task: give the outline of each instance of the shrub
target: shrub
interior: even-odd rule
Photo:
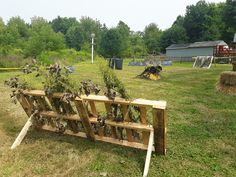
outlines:
[[[40,56],[39,57],[39,61],[45,64],[52,64],[56,62],[57,62],[61,63],[65,65],[69,65],[90,59],[91,57],[91,56],[88,52],[84,51],[79,51],[79,52],[74,49],[63,49],[65,50],[53,51],[46,51],[42,52]]]

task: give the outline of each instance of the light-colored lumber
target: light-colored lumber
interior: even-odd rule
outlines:
[[[93,128],[92,130],[91,122],[90,122],[88,114],[85,106],[83,100],[76,100],[74,101],[78,112],[83,125],[85,128],[86,134],[89,139],[94,140],[95,140],[94,133]]]
[[[73,120],[78,120],[79,122],[80,118],[78,114],[69,114],[65,115],[59,114],[53,111],[43,111],[39,113],[41,114],[40,115],[44,117],[48,117],[51,118],[49,117],[55,118],[60,117],[64,119]]]
[[[140,116],[141,122],[143,125],[147,125],[147,111],[146,107],[140,106]],[[148,144],[149,136],[149,132],[143,132],[142,135],[143,140],[144,144]]]
[[[111,120],[107,120],[106,119],[105,124],[116,127],[120,127],[128,129],[138,130],[142,131],[149,132],[154,129],[151,127],[153,126],[138,124],[140,123],[128,122],[116,122]]]
[[[95,135],[95,137],[96,141],[100,141],[110,143],[124,146],[129,147],[135,148],[143,150],[147,150],[148,146],[143,144],[144,143],[130,142],[126,141],[128,140],[121,140],[115,139],[111,137],[101,137],[97,135]],[[64,134],[73,136],[77,136],[83,138],[87,138],[86,133],[83,132],[75,133],[69,130],[66,130],[64,133]],[[52,126],[45,125],[41,127],[40,128],[40,129],[50,131],[52,132],[56,132],[57,131],[56,128],[50,127]],[[154,151],[154,149],[151,150]]]
[[[96,109],[95,102],[93,101],[89,101],[89,104],[93,115],[95,118],[98,114]]]
[[[124,117],[124,121],[128,122],[132,121],[131,120],[129,116],[129,112],[127,111],[129,111],[128,107],[130,106],[128,105],[121,105],[122,112]],[[132,130],[128,128],[124,129],[126,130],[127,140],[130,142],[134,141],[133,140]]]
[[[82,95],[79,97],[74,98],[77,100],[81,100],[81,99],[89,101],[89,100],[93,101],[111,103],[124,104],[129,105],[146,106],[150,106],[155,108],[164,109],[166,108],[166,101],[161,101],[163,100],[158,101],[142,99],[135,99],[130,101],[128,100],[122,99],[124,98],[117,97],[113,100],[112,100],[105,96],[95,95],[91,95],[85,96],[87,95]],[[28,90],[22,92],[26,95],[37,96],[45,96],[45,92],[40,90],[35,90],[27,91]],[[64,95],[61,93],[55,93],[51,96],[56,98],[60,98]]]
[[[39,112],[35,111],[29,118],[19,134],[15,140],[11,147],[11,149],[15,149],[19,144],[20,146],[20,144],[26,135],[29,129],[32,124],[32,120],[35,114]]]
[[[116,139],[117,138],[118,138],[117,134],[116,129],[114,126],[110,126],[112,137]],[[105,109],[106,107],[107,114],[109,114],[111,110],[111,103],[104,102],[106,103],[104,103],[105,105]],[[111,119],[113,118],[108,116],[108,120],[113,120]]]
[[[154,108],[153,111],[153,120],[154,138],[154,142],[155,152],[160,155],[165,155],[166,153],[166,121],[167,117],[166,114],[166,110],[164,109],[158,109]]]
[[[147,151],[146,157],[144,170],[143,177],[147,177],[149,169],[151,159],[151,155],[153,146],[154,134],[153,129],[150,133],[148,146]]]
[[[32,106],[33,105],[28,102],[30,100],[26,99],[26,96],[22,93],[21,93],[17,95],[17,98],[24,110],[28,116],[29,118],[30,116],[32,112],[31,112],[33,108]]]

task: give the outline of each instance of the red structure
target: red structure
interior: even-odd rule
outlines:
[[[215,56],[224,57],[236,56],[236,34],[235,32],[232,44],[228,46],[217,46],[215,52]]]
[[[228,46],[230,47],[226,46],[217,46],[215,52],[215,56],[219,57],[223,57],[236,56],[236,44],[231,44],[233,45]]]

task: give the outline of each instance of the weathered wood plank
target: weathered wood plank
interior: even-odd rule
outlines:
[[[143,125],[147,125],[147,111],[146,107],[139,106],[141,107],[139,107],[140,109],[140,116],[141,122]],[[143,140],[144,144],[146,144],[147,146],[149,139],[149,132],[143,132],[142,135]]]
[[[116,139],[117,138],[118,138],[117,134],[116,129],[114,126],[110,126],[112,137]],[[108,115],[112,112],[111,111],[111,103],[104,103],[105,105],[106,110]],[[108,116],[108,121],[109,120],[113,120],[111,119],[113,118]]]
[[[154,136],[153,129],[150,133],[148,145],[147,153],[146,157],[144,170],[143,177],[147,177],[150,164],[151,158],[151,156],[153,145]]]
[[[89,103],[92,113],[94,117],[97,117],[98,113],[96,108],[95,103],[94,101],[89,101]]]
[[[36,114],[39,112],[35,111],[29,118],[19,134],[12,145],[11,148],[12,149],[16,148],[19,144],[20,146],[20,144],[26,135],[29,129],[32,124],[32,120],[35,115]]]
[[[89,119],[88,112],[87,114],[86,108],[83,101],[81,100],[75,100],[74,103],[75,101],[75,105],[79,114],[81,120],[86,132],[87,137],[92,140],[95,140],[95,135],[91,125],[91,123]]]
[[[153,108],[153,119],[154,137],[154,143],[155,151],[157,154],[164,155],[166,154],[166,110],[164,109],[159,109]]]
[[[31,104],[30,106],[27,100],[26,100],[24,95],[25,94],[21,93],[17,95],[17,99],[21,105],[25,112],[28,116],[29,117],[30,117],[32,110]]]
[[[56,118],[58,117],[58,113],[57,113],[53,111],[43,111],[39,113],[41,114],[40,115],[44,117],[50,117],[48,118],[52,117],[50,118]],[[60,115],[61,118],[71,120],[75,120],[80,121],[80,118],[78,114],[69,114],[65,115]]]
[[[155,108],[164,109],[166,108],[166,101],[159,101],[140,99],[136,99],[129,101],[131,100],[126,100],[122,98],[117,97],[113,100],[110,100],[108,97],[104,96],[95,95],[91,95],[85,96],[87,95],[81,95],[81,97],[76,97],[76,100],[80,100],[83,99],[88,101],[90,100],[100,102],[113,103],[130,105],[145,106],[150,106]],[[25,90],[23,93],[27,95],[38,96],[45,96],[45,92],[40,90],[33,90],[29,91]],[[55,93],[51,96],[56,98],[60,98],[64,95],[61,93]]]
[[[124,121],[129,122],[132,120],[130,119],[128,111],[129,111],[128,108],[130,106],[126,105],[121,105],[122,113],[124,117]],[[133,140],[132,130],[128,128],[124,129],[126,130],[127,140],[130,142],[134,141]]]
[[[125,140],[121,140],[115,139],[111,137],[101,137],[97,135],[95,135],[95,139],[98,141],[101,141],[114,144],[121,145],[123,146],[135,148],[143,150],[147,150],[148,146],[141,143],[133,142],[129,142]],[[81,132],[77,133],[75,133],[69,130],[67,130],[63,133],[68,135],[77,136],[83,138],[87,138],[86,133]],[[52,126],[45,125],[41,127],[40,128],[40,129],[49,131],[56,132],[56,128],[50,127]],[[151,150],[154,151],[154,149]]]
[[[106,119],[105,124],[112,126],[119,127],[123,128],[136,130],[141,131],[149,132],[153,129],[152,126],[144,125],[138,123],[130,122],[116,122],[111,120],[107,120]]]

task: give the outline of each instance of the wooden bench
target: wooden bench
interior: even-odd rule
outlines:
[[[150,163],[151,155],[152,151],[160,155],[166,155],[166,101],[156,101],[140,99],[136,99],[129,101],[118,97],[113,100],[108,99],[106,96],[99,96],[93,95],[76,97],[73,101],[63,102],[61,100],[64,94],[60,93],[56,93],[47,97],[44,91],[37,90],[27,91],[25,90],[17,95],[17,98],[29,118],[11,148],[13,149],[20,144],[36,117],[43,120],[48,120],[38,127],[41,129],[56,132],[58,132],[58,128],[51,123],[58,119],[66,121],[71,124],[81,125],[82,129],[76,130],[67,128],[61,133],[90,139],[94,141],[101,141],[125,146],[140,149],[147,150],[147,153],[143,177],[147,175]],[[115,104],[120,106],[123,118],[121,122],[114,121],[112,117],[108,117],[103,123],[105,124],[100,126],[101,122],[99,119],[99,109],[104,110],[108,116],[111,111],[111,105]],[[136,110],[138,108],[140,115],[139,120],[132,120],[129,114],[129,110],[131,106],[135,106]],[[122,132],[123,136],[119,136],[120,131]],[[109,133],[105,132],[109,129]]]

